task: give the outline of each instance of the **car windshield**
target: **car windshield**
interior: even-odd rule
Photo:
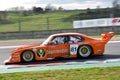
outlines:
[[[50,36],[40,45],[47,45],[48,43],[52,38],[52,36]]]

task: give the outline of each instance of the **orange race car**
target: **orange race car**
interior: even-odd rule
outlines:
[[[28,45],[15,49],[11,52],[11,55],[8,60],[5,60],[5,64],[11,63],[26,62],[30,62],[36,60],[46,60],[50,58],[64,57],[68,57],[72,58],[81,57],[85,58],[90,56],[93,55],[102,55],[104,53],[105,45],[114,35],[114,32],[103,32],[105,33],[101,34],[102,38],[100,39],[94,39],[82,34],[78,33],[66,33],[54,34],[48,37],[44,42],[40,44]]]

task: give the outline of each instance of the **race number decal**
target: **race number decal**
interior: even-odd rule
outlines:
[[[78,45],[76,44],[72,44],[74,45],[70,45],[70,54],[77,54]]]

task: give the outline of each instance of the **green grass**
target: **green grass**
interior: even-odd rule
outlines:
[[[19,23],[18,23],[20,19],[21,25],[21,30],[24,31],[30,31],[43,30],[47,30],[47,17],[49,20],[49,27],[50,31],[52,28],[52,30],[59,29],[68,29],[73,28],[72,24],[74,23],[71,21],[66,21],[66,18],[68,18],[73,15],[79,14],[81,12],[77,11],[73,11],[69,12],[58,12],[48,13],[35,15],[27,16],[21,16],[18,14],[14,14],[8,13],[8,15],[7,19],[13,22],[10,24],[0,24],[0,32],[11,32],[18,31],[19,29]]]
[[[120,67],[110,67],[108,68],[96,68],[82,69],[78,69],[62,70],[53,70],[45,71],[29,72],[16,73],[4,74],[0,74],[0,80],[119,80],[120,74]]]

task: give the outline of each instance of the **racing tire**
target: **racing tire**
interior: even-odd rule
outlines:
[[[29,51],[24,51],[21,56],[22,62],[30,62],[34,61],[35,57],[34,58],[34,53],[33,52],[28,50]]]
[[[91,47],[87,45],[82,45],[84,46],[80,46],[78,49],[78,56],[77,54],[78,58],[83,57],[81,58],[86,58],[92,55],[92,51],[93,52]]]

